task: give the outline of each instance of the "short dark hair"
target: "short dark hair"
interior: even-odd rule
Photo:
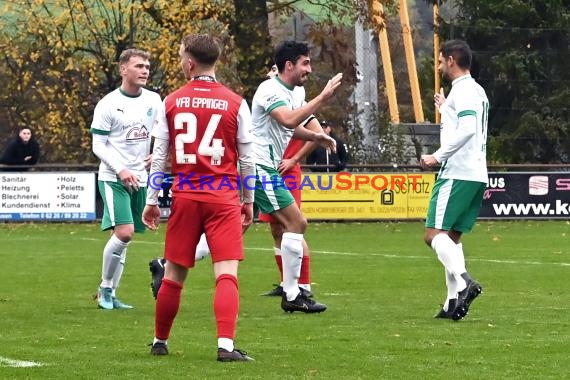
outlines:
[[[274,60],[279,72],[282,72],[284,68],[287,61],[294,63],[296,63],[300,56],[309,56],[309,48],[307,43],[289,40],[285,40],[278,44],[275,49],[275,55]]]
[[[465,41],[461,40],[449,40],[440,48],[440,52],[443,56],[445,58],[452,56],[456,62],[459,67],[463,69],[470,69],[472,60],[472,52],[469,46]]]
[[[185,36],[182,40],[182,44],[185,52],[192,56],[197,62],[204,65],[211,66],[215,64],[221,53],[221,46],[219,40],[216,38],[206,34],[194,34]]]
[[[149,60],[150,58],[150,53],[146,51],[138,49],[131,48],[123,51],[122,52],[119,57],[119,65],[125,64],[133,57],[141,57],[144,59]]]

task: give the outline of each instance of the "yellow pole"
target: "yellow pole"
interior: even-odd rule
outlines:
[[[434,94],[439,92],[441,84],[440,81],[440,75],[438,70],[439,60],[439,51],[440,47],[439,34],[439,7],[437,2],[434,2],[433,15],[434,13]],[[440,123],[441,116],[436,107],[435,110],[435,123]]]
[[[399,10],[402,29],[402,33],[409,78],[412,98],[415,119],[417,124],[424,122],[424,116],[417,72],[413,43],[406,0],[399,0]]]
[[[379,0],[373,0],[372,4],[373,12],[373,20],[379,28],[379,34],[380,52],[384,70],[384,74],[386,85],[386,90],[388,99],[391,121],[395,123],[400,123],[398,108],[395,86],[393,75],[391,60],[390,50],[388,41],[386,25],[384,21],[384,12],[383,7]]]

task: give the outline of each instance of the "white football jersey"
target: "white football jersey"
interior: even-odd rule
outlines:
[[[484,90],[469,74],[455,79],[452,83],[452,88],[445,101],[440,108],[442,124],[441,123],[440,140],[441,146],[438,151],[445,150],[447,145],[454,139],[461,117],[476,116],[475,133],[462,147],[441,163],[442,166],[438,175],[442,178],[466,180],[487,183],[488,179],[486,159],[486,148],[489,102]]]
[[[116,89],[101,99],[96,106],[90,133],[108,135],[107,146],[114,151],[121,164],[138,177],[140,186],[146,186],[148,174],[145,168],[145,159],[150,151],[151,131],[156,121],[158,112],[163,106],[160,96],[154,92],[144,89],[140,95],[135,97],[127,95],[120,89]],[[99,167],[99,180],[108,181],[118,181],[118,174],[102,161]]]
[[[305,104],[305,88],[297,86],[292,88],[283,82],[277,76],[261,83],[254,96],[252,102],[252,120],[254,139],[254,155],[256,164],[260,164],[266,166],[276,168],[283,157],[284,152],[289,142],[293,135],[294,130],[283,126],[270,116],[270,112],[276,108],[282,106],[286,106],[293,110],[299,108]]]

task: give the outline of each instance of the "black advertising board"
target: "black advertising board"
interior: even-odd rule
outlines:
[[[489,173],[489,183],[485,193],[481,210],[479,215],[480,219],[570,219],[570,172],[541,172],[518,173]]]

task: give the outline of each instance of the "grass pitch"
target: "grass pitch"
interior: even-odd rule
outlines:
[[[212,305],[213,283],[211,263],[203,260],[191,271],[183,293],[182,305],[169,342],[170,356],[152,357],[147,346],[153,335],[154,303],[149,286],[148,260],[162,254],[164,225],[158,233],[138,234],[129,249],[126,268],[118,294],[124,302],[135,305],[135,310],[99,311],[91,298],[99,283],[102,249],[108,237],[93,224],[0,224],[0,256],[2,264],[0,279],[0,379],[139,379],[143,378],[246,379],[557,379],[569,378],[570,326],[569,317],[570,293],[566,286],[570,272],[569,223],[560,221],[528,222],[479,222],[474,232],[463,237],[469,272],[484,286],[484,294],[473,303],[469,317],[459,322],[432,319],[446,295],[443,269],[432,252],[423,242],[423,223],[311,223],[306,237],[312,249],[313,290],[318,300],[327,304],[330,309],[320,315],[287,314],[281,311],[278,298],[259,296],[278,281],[268,228],[263,224],[254,225],[246,234],[246,259],[240,267],[241,308],[236,344],[257,360],[250,363],[216,363],[216,341]]]

